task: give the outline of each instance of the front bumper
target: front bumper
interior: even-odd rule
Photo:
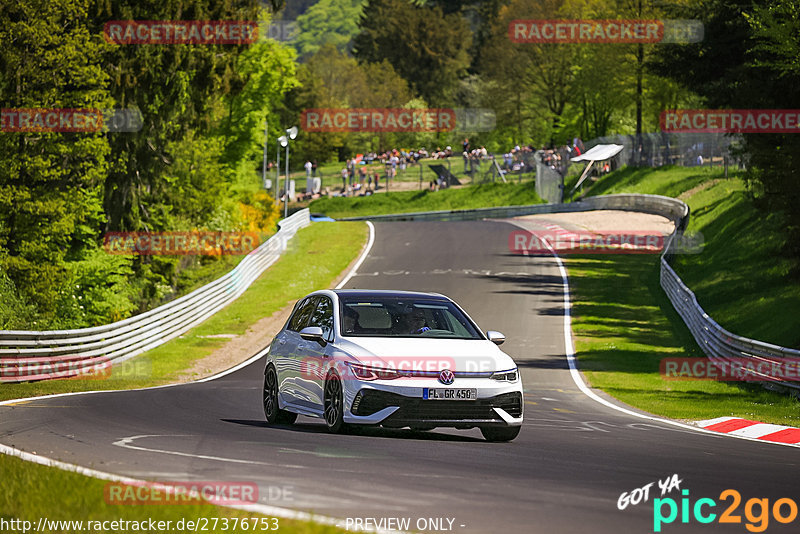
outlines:
[[[445,427],[466,428],[490,426],[518,426],[522,424],[524,403],[520,383],[494,386],[490,388],[485,387],[486,379],[482,379],[484,387],[478,387],[478,399],[470,401],[438,400],[423,399],[422,387],[404,387],[390,386],[378,387],[373,383],[365,384],[356,391],[346,396],[345,402],[346,410],[344,420],[349,423],[374,424],[396,428],[407,427]],[[475,387],[479,384],[456,384],[447,387]],[[442,384],[432,383],[423,387],[442,387]]]

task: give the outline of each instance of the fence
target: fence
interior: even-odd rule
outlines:
[[[548,203],[559,203],[563,202],[563,176],[559,171],[547,164],[544,160],[545,155],[543,151],[538,151],[534,154],[534,158],[536,169],[536,177],[535,184],[537,195]]]
[[[615,168],[625,165],[657,167],[670,164],[686,166],[713,165],[722,165],[726,161],[736,161],[736,157],[730,152],[740,141],[740,136],[723,133],[660,133],[642,133],[638,141],[636,135],[614,135],[596,138],[584,144],[587,150],[599,144],[619,144],[624,146],[623,151],[615,158]]]
[[[123,361],[160,345],[184,333],[213,315],[242,294],[285,250],[287,241],[301,228],[310,224],[309,210],[305,208],[280,222],[278,232],[246,257],[226,275],[178,299],[139,315],[107,325],[82,329],[54,331],[0,331],[0,382],[17,382],[69,377],[81,375],[92,369]]]

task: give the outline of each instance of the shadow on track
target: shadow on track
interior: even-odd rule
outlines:
[[[390,439],[400,439],[424,441],[469,442],[486,442],[482,439],[470,436],[439,433],[432,431],[416,431],[408,429],[392,429],[379,427],[355,426],[349,428],[343,435]],[[246,426],[257,427],[273,430],[326,435],[332,436],[323,424],[305,423],[296,423],[292,425],[268,425],[266,421],[258,420],[226,419],[221,419],[222,422]]]

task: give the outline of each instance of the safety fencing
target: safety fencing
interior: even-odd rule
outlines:
[[[118,363],[156,347],[184,333],[212,316],[238,297],[271,265],[275,262],[286,248],[287,242],[299,229],[310,224],[309,209],[304,209],[281,221],[278,232],[249,254],[230,272],[218,279],[182,297],[144,313],[111,324],[83,329],[51,331],[0,331],[0,382],[21,382],[86,375],[88,371]]]
[[[515,217],[524,215],[584,211],[607,209],[642,212],[665,216],[675,222],[675,229],[660,259],[660,282],[670,301],[689,329],[701,349],[711,361],[720,366],[744,366],[741,370],[763,385],[787,391],[795,395],[800,394],[800,384],[779,375],[787,358],[800,358],[800,351],[738,336],[723,328],[704,311],[693,292],[689,289],[670,265],[675,245],[685,230],[689,220],[689,208],[684,202],[670,197],[639,194],[619,194],[585,198],[581,201],[567,204],[541,204],[537,205],[411,213],[351,218],[347,220],[397,221],[449,221]]]

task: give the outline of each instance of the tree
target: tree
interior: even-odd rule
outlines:
[[[426,7],[404,0],[369,0],[366,5],[360,23],[361,32],[355,37],[353,53],[360,62],[372,63],[387,60],[393,67],[425,101],[434,106],[452,106],[459,79],[465,75],[470,62],[468,53],[471,43],[471,34],[464,18],[457,13],[445,15],[440,7]]]
[[[758,5],[754,5],[751,12],[744,14],[753,38],[753,45],[748,52],[748,72],[747,85],[751,88],[748,93],[756,94],[751,107],[796,109],[800,94],[800,0],[776,0]],[[795,257],[800,257],[800,149],[800,140],[796,134],[746,134],[743,148],[749,156],[750,166],[746,174],[746,178],[755,191],[763,196],[766,206],[786,212],[790,239],[787,250]]]
[[[574,67],[579,61],[580,47],[570,44],[554,44],[512,43],[507,35],[510,21],[519,18],[519,13],[526,13],[526,17],[537,19],[555,18],[562,14],[563,0],[515,0],[500,10],[492,36],[487,43],[483,56],[480,71],[492,81],[497,92],[494,99],[503,110],[502,117],[510,119],[516,130],[515,141],[520,142],[531,137],[541,142],[548,138],[542,138],[542,127],[547,130],[550,144],[554,142],[553,133],[561,127],[563,114],[569,99],[574,96],[571,91],[575,72]]]
[[[72,277],[67,261],[80,259],[95,247],[96,229],[103,225],[102,188],[110,149],[103,133],[42,132],[0,133],[0,269],[5,271],[23,300],[35,306],[43,324],[56,324],[59,314],[73,296]],[[112,104],[108,89],[109,80],[100,59],[107,47],[98,34],[92,34],[85,25],[89,10],[89,0],[21,0],[4,2],[0,12],[0,59],[3,75],[0,79],[0,99],[7,108],[80,108],[103,109]]]
[[[293,49],[271,40],[262,40],[245,49],[235,60],[232,82],[237,89],[221,100],[219,125],[213,131],[224,138],[224,154],[221,160],[233,168],[243,164],[261,163],[264,135],[264,121],[267,116],[272,126],[272,140],[283,134],[273,135],[280,131],[277,110],[282,106],[284,94],[298,85]]]
[[[706,32],[702,42],[683,46],[664,47],[650,65],[651,69],[682,84],[702,96],[709,108],[795,109],[800,98],[800,68],[796,58],[800,56],[800,25],[797,0],[758,0],[751,4],[733,5],[721,0],[705,0],[684,7],[675,16],[701,19]],[[800,257],[800,191],[797,186],[800,163],[800,141],[796,134],[777,134],[757,133],[743,135],[741,154],[748,164],[745,177],[759,204],[765,208],[783,211],[787,217],[787,232],[790,237],[787,252]]]
[[[340,51],[332,44],[326,44],[301,67],[297,73],[301,84],[290,93],[288,100],[292,115],[291,121],[296,121],[303,110],[311,108],[385,108],[395,108],[402,107],[413,98],[408,85],[387,61],[360,65],[355,59]],[[327,161],[334,157],[343,159],[355,153],[364,151],[375,137],[369,133],[313,132],[303,131],[302,126],[295,151],[305,159]],[[392,133],[378,133],[378,147],[387,147],[394,138]]]
[[[137,107],[144,117],[142,130],[133,134],[111,138],[112,165],[105,184],[105,209],[109,219],[109,230],[137,230],[145,228],[164,228],[169,218],[166,208],[169,204],[170,190],[160,178],[173,160],[165,148],[195,129],[207,132],[217,117],[212,114],[214,103],[228,94],[242,89],[244,83],[236,77],[235,61],[246,45],[116,45],[104,57],[105,68],[112,76],[111,93],[121,107]],[[166,0],[153,5],[146,5],[134,0],[123,0],[112,3],[97,0],[94,28],[99,34],[105,20],[258,20],[259,6],[253,2],[243,7],[206,0]]]
[[[353,37],[360,31],[358,25],[365,0],[321,0],[297,18],[297,24],[300,31],[298,36],[292,44],[297,49],[299,57],[303,60],[316,53],[324,44],[332,44],[341,52],[349,52],[352,46]]]

